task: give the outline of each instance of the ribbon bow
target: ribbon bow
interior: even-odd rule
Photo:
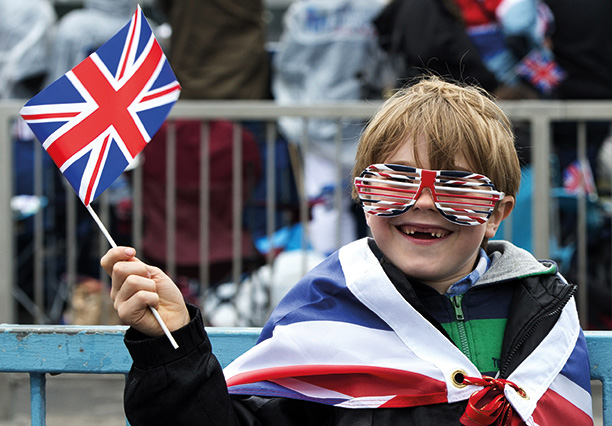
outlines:
[[[465,411],[459,421],[466,426],[519,426],[524,424],[504,395],[504,386],[510,386],[516,390],[521,396],[526,397],[526,392],[513,382],[503,379],[497,379],[487,376],[481,378],[469,377],[465,376],[462,383],[468,385],[483,386],[484,388],[473,393],[470,397]]]

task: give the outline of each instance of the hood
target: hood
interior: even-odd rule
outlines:
[[[486,250],[492,261],[490,268],[487,271],[479,280],[476,285],[481,285],[505,281],[537,275],[557,274],[557,266],[555,262],[548,260],[538,261],[531,253],[512,244],[506,241],[498,240],[488,241],[488,246]]]

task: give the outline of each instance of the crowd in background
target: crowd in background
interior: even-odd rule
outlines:
[[[481,85],[499,99],[612,99],[612,3],[606,0],[297,0],[287,4],[279,39],[271,41],[265,20],[266,4],[261,1],[207,1],[157,0],[144,9],[183,89],[180,99],[275,99],[280,105],[327,101],[378,100],[423,74],[434,73],[453,80]],[[136,0],[83,0],[82,6],[61,14],[51,0],[0,0],[0,99],[28,99],[90,54],[128,22],[136,7]],[[337,248],[333,228],[341,222],[341,245],[367,234],[362,214],[347,195],[339,211],[332,203],[334,190],[348,191],[350,181],[337,188],[335,169],[339,163],[348,177],[362,125],[360,121],[343,121],[341,127],[342,148],[340,158],[336,158],[337,123],[330,120],[311,120],[305,130],[302,119],[279,119],[276,151],[278,180],[289,187],[280,203],[290,219],[278,223],[276,228],[291,228],[297,221],[296,167],[303,173],[311,220],[307,239],[318,260]],[[183,120],[176,123],[180,167],[177,171],[177,272],[186,297],[197,303],[203,291],[197,284],[199,276],[199,194],[200,121]],[[241,123],[245,223],[242,238],[244,272],[252,277],[265,265],[265,254],[256,245],[257,238],[264,235],[266,147],[262,122]],[[144,197],[143,257],[163,267],[166,253],[164,182],[166,178],[163,165],[167,130],[164,126],[144,152],[143,186],[147,195],[156,190],[157,197]],[[211,193],[211,200],[217,211],[231,211],[232,124],[220,119],[210,124]],[[608,196],[611,165],[610,122],[587,122],[587,141],[590,170],[593,176],[592,199],[597,210],[597,194]],[[231,214],[211,215],[209,229],[216,248],[210,252],[210,279],[216,288],[231,280]],[[98,280],[98,259],[91,256],[93,225],[85,212],[79,216],[79,272],[83,277],[82,295],[103,291]],[[33,193],[31,173],[35,141],[22,123],[16,122],[13,133],[18,177],[16,195]],[[129,174],[112,186],[113,229],[120,243],[129,244],[130,185]],[[560,177],[575,164],[576,123],[566,122],[553,124],[553,146]],[[29,295],[32,228],[28,218],[21,219],[18,237],[20,287]],[[530,167],[529,128],[517,122],[517,140],[526,174]],[[56,206],[48,220],[55,236],[63,232],[62,198],[46,200],[47,206]],[[609,218],[605,216],[604,225],[588,244],[610,248]],[[45,159],[46,184],[61,194],[62,183],[51,162]],[[569,221],[563,230],[563,242],[570,245],[576,231]],[[608,310],[606,318],[591,318],[594,327],[612,327]],[[306,148],[300,143],[305,133],[310,140]],[[291,161],[297,151],[300,162]]]

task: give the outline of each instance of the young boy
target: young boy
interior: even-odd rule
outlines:
[[[178,289],[161,270],[138,261],[132,248],[111,249],[100,262],[113,279],[111,296],[121,319],[130,325],[125,342],[135,362],[125,388],[125,408],[130,424],[283,425],[487,425],[491,424],[592,425],[588,356],[574,302],[575,287],[565,282],[552,262],[537,262],[530,254],[504,241],[488,241],[512,210],[521,174],[510,123],[502,111],[477,88],[459,86],[430,77],[396,94],[384,104],[362,134],[354,170],[356,196],[361,200],[372,236],[344,246],[301,279],[271,315],[256,346],[222,371],[213,354],[197,307],[185,305]],[[155,306],[181,347],[174,351],[147,306]]]

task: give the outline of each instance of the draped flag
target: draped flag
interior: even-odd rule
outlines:
[[[349,408],[407,407],[469,400],[475,392],[487,388],[476,386],[457,387],[453,380],[458,370],[469,377],[482,377],[477,369],[456,346],[405,301],[385,274],[380,264],[363,239],[343,247],[316,267],[299,282],[281,302],[262,331],[258,344],[224,369],[230,393],[291,398]],[[566,418],[569,424],[583,425],[592,424],[589,377],[583,374],[588,361],[585,340],[580,331],[575,304],[572,298],[564,309],[556,325],[533,353],[515,369],[508,379],[527,392],[528,399],[509,386],[504,389],[505,397],[522,419],[534,418],[540,426],[562,424]]]
[[[112,184],[147,144],[163,123],[180,94],[180,86],[140,7],[138,7],[132,19],[116,34],[92,54],[28,101],[20,111],[21,115],[86,206]]]

